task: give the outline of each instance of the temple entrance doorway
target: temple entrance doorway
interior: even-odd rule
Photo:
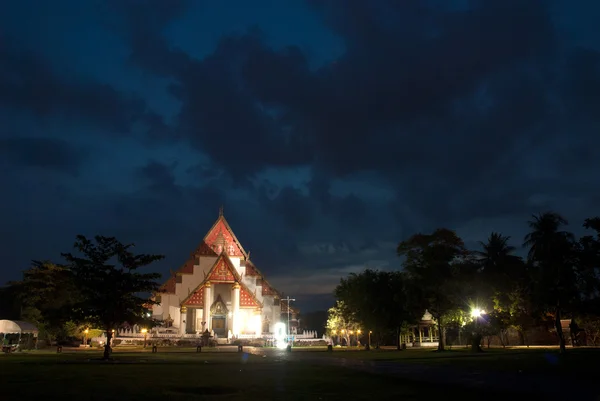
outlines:
[[[226,320],[226,316],[222,315],[223,316],[213,316],[212,319],[212,326],[213,330],[217,336],[222,338],[227,336]]]
[[[225,304],[219,295],[216,300],[211,307],[212,329],[217,336],[221,338],[227,337],[227,318],[228,310]]]

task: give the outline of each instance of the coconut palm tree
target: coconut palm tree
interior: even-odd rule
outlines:
[[[534,216],[528,223],[531,230],[525,237],[523,246],[529,248],[528,259],[533,267],[533,279],[537,290],[538,302],[554,314],[554,322],[558,337],[561,352],[565,352],[565,341],[561,325],[561,311],[577,297],[577,281],[574,267],[575,241],[572,233],[561,229],[568,224],[566,219],[554,212],[546,212]]]
[[[475,254],[478,258],[483,270],[490,270],[497,271],[509,258],[516,249],[516,248],[508,244],[510,237],[496,232],[492,232],[485,243],[481,241],[479,243],[483,250],[481,251],[476,251]]]

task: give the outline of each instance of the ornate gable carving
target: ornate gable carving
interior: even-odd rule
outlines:
[[[223,252],[229,256],[241,257],[245,257],[245,252],[244,252],[231,229],[225,220],[223,216],[220,216],[216,223],[206,236],[197,251],[198,255],[206,255],[210,256],[219,255]]]
[[[216,266],[214,266],[209,275],[207,279],[212,282],[232,282],[236,281],[236,275],[233,270],[233,266],[231,266],[226,259],[226,257],[222,257],[217,260]]]
[[[211,307],[210,310],[211,315],[227,315],[228,311],[228,310],[220,295],[219,295]]]
[[[263,306],[258,302],[258,301],[255,296],[248,291],[247,287],[243,286],[242,286],[240,290],[240,307],[248,307],[259,308]]]
[[[201,285],[181,304],[184,306],[203,306],[204,304],[204,285]]]

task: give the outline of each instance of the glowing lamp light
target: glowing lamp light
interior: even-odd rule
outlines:
[[[274,334],[275,343],[277,348],[281,349],[285,349],[287,346],[287,344],[285,340],[286,336],[286,327],[285,323],[281,322],[279,322],[275,324],[274,329],[275,333]]]
[[[88,334],[89,332],[90,331],[86,328],[84,331],[85,334]]]
[[[145,328],[142,328],[141,331],[141,333],[145,334],[146,333],[149,331]]]
[[[357,334],[361,334],[361,330],[359,328],[357,331]]]
[[[485,314],[485,311],[478,309],[473,309],[471,312],[471,316],[475,318],[481,317],[481,315]]]

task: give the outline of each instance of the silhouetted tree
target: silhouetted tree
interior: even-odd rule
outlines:
[[[134,324],[144,320],[147,306],[155,302],[140,295],[144,293],[154,293],[159,292],[159,284],[155,281],[161,277],[159,273],[139,273],[137,269],[144,267],[153,262],[163,259],[162,255],[133,254],[130,250],[134,244],[123,245],[114,237],[95,236],[95,243],[80,234],[76,239],[74,246],[82,255],[77,257],[69,253],[62,254],[67,261],[74,282],[82,296],[81,300],[74,305],[73,311],[79,321],[93,322],[107,331],[107,340],[103,358],[108,359],[110,355],[110,347],[113,329],[123,322]]]
[[[438,351],[444,351],[444,326],[447,322],[446,316],[465,305],[461,300],[464,284],[460,282],[461,270],[461,264],[468,257],[468,253],[461,238],[452,230],[441,228],[430,234],[416,234],[399,244],[397,250],[398,255],[405,257],[403,264],[404,270],[409,278],[413,283],[413,288],[418,288],[423,301],[422,303],[429,311],[437,323],[439,336]]]
[[[73,305],[81,299],[81,294],[73,279],[72,272],[66,267],[46,261],[33,261],[31,267],[23,272],[23,279],[9,284],[20,305],[20,314],[19,318],[30,322],[36,325],[40,331],[40,336],[50,343],[54,340],[63,340],[72,335],[72,331],[67,329],[67,324],[70,320]]]
[[[394,332],[398,349],[400,349],[399,335],[402,327],[407,324],[414,324],[420,312],[417,308],[412,308],[405,290],[405,279],[403,274],[399,272],[384,272],[368,269],[358,274],[352,273],[346,278],[342,278],[339,284],[334,291],[336,298],[352,311],[354,320],[367,332],[372,330],[379,341],[384,332]]]
[[[528,223],[531,231],[525,237],[524,246],[529,248],[528,257],[532,267],[532,278],[534,285],[534,291],[536,303],[554,315],[554,324],[558,337],[561,352],[565,353],[565,341],[561,323],[562,312],[572,304],[579,296],[576,269],[576,250],[574,237],[572,233],[560,229],[569,223],[559,214],[552,212],[546,212],[533,217]]]

